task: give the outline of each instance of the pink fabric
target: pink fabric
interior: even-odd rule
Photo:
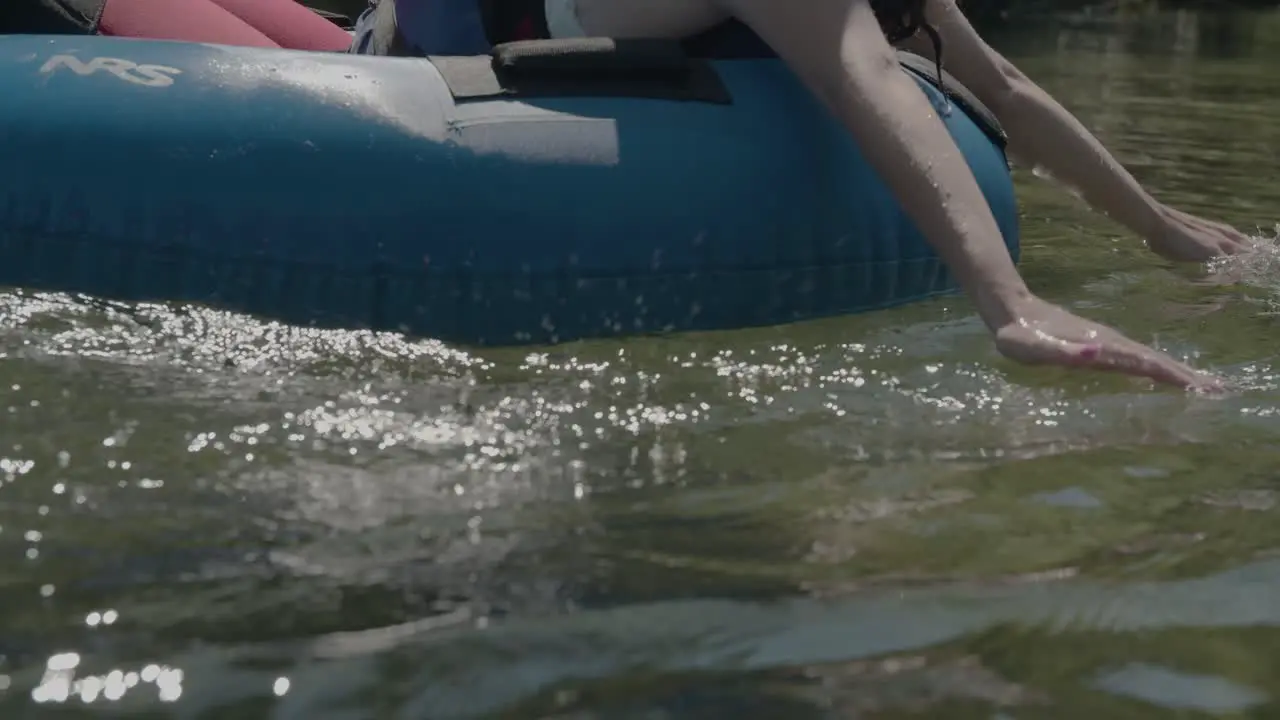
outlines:
[[[318,15],[294,0],[210,0],[215,4],[234,15],[284,48],[301,50],[346,52],[351,43],[351,36],[332,22]]]
[[[280,47],[302,50],[325,51],[345,51],[352,40],[346,32],[293,0],[107,0],[99,26],[99,33],[106,35],[139,38],[176,40],[256,47]]]

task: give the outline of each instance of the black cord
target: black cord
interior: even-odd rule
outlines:
[[[925,17],[925,5],[928,0],[871,0],[871,6],[889,42],[895,44],[913,36],[922,30],[929,38],[934,50],[938,89],[946,96],[948,92],[943,81],[942,66],[943,50],[941,37],[937,30]]]

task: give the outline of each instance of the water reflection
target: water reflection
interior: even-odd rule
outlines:
[[[31,700],[38,705],[55,705],[77,700],[87,705],[99,700],[113,702],[123,700],[127,692],[138,692],[141,685],[153,685],[156,700],[161,703],[174,703],[181,697],[183,673],[180,669],[164,667],[152,664],[146,666],[137,672],[132,671],[112,670],[104,675],[85,675],[77,677],[76,671],[81,659],[76,653],[62,653],[50,657],[46,664],[46,670],[38,684],[31,692]]]
[[[162,671],[193,712],[284,696],[302,717],[325,717],[330,704],[377,688],[388,708],[425,717],[477,717],[511,707],[625,708],[700,694],[706,717],[758,693],[704,674],[768,672],[769,708],[798,707],[817,694],[862,709],[896,707],[896,687],[931,687],[931,702],[1037,696],[1041,692],[989,669],[979,655],[933,657],[935,651],[1030,614],[1095,613],[1118,602],[1120,590],[1094,584],[1052,591],[1058,605],[1041,606],[1036,585],[1103,576],[1184,574],[1226,548],[1265,550],[1271,508],[1269,426],[1247,429],[1273,405],[1257,394],[1214,400],[1144,390],[1125,380],[1087,381],[1088,391],[1020,384],[980,358],[958,364],[947,355],[985,339],[970,319],[938,320],[922,307],[919,321],[863,328],[863,342],[827,344],[834,323],[795,328],[787,340],[684,337],[624,349],[608,344],[481,359],[397,340],[298,332],[190,308],[206,328],[229,328],[257,352],[289,361],[255,365],[256,385],[273,389],[270,401],[244,390],[244,371],[200,350],[204,337],[160,323],[104,322],[118,349],[88,368],[67,353],[67,328],[83,310],[62,298],[36,298],[47,307],[26,317],[10,413],[14,446],[0,505],[0,540],[21,537],[26,561],[6,579],[5,666],[15,690],[44,703],[174,696],[146,677]],[[627,689],[641,666],[657,667],[669,689]],[[404,381],[426,358],[440,366],[429,391]],[[958,591],[970,609],[925,622]],[[340,357],[307,346],[355,348]],[[1152,592],[1166,602],[1187,584]],[[880,686],[873,700],[849,688]],[[1185,620],[1210,627],[1217,615]]]
[[[729,673],[752,678],[760,695],[776,697],[766,707],[807,697],[850,710],[923,709],[934,703],[969,699],[1000,707],[1071,703],[1064,679],[1171,707],[1227,711],[1271,702],[1263,687],[1274,685],[1273,678],[1234,681],[1193,671],[1205,661],[1178,637],[1215,628],[1252,628],[1254,648],[1272,640],[1279,620],[1272,600],[1280,574],[1273,559],[1195,580],[1101,584],[1014,580],[1002,585],[950,584],[917,590],[864,591],[845,598],[764,603],[733,601],[670,601],[482,626],[468,624],[365,631],[375,639],[319,637],[314,641],[244,644],[232,649],[194,649],[172,656],[173,666],[148,665],[137,671],[115,669],[103,675],[76,673],[81,659],[72,652],[51,657],[36,692],[41,703],[89,702],[111,691],[119,701],[149,682],[161,699],[189,698],[192,713],[234,708],[250,698],[289,697],[287,717],[343,717],[342,711],[325,712],[357,683],[378,677],[383,691],[368,708],[395,708],[404,717],[483,717],[515,707],[557,706],[561,713],[582,710],[600,692],[611,706],[624,705],[635,692],[648,702],[674,688],[716,697],[707,716],[727,718],[723,701],[747,689],[724,690]],[[1042,658],[1057,652],[1068,670],[1037,684]],[[1116,662],[1156,652],[1185,670]],[[1028,665],[1004,654],[1039,645]],[[1103,642],[1101,633],[1125,639],[1123,644]],[[1091,650],[1080,652],[1083,638],[1093,638]],[[621,680],[647,671],[647,680]],[[818,717],[811,701],[805,716]]]

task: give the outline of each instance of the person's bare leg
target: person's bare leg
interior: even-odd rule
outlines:
[[[1008,133],[1011,153],[1030,164],[1042,166],[1062,182],[1078,190],[1089,204],[1146,239],[1150,248],[1168,259],[1202,261],[1216,256],[1246,251],[1252,244],[1246,236],[1233,228],[1183,213],[1156,200],[1077,118],[1003,56],[986,43],[968,21],[955,0],[928,0],[924,13],[941,35],[944,66],[995,113]],[[921,32],[903,44],[912,51],[933,58],[933,46]]]
[[[1002,353],[1019,361],[1120,371],[1186,387],[1214,387],[1217,383],[1167,356],[1134,342],[1110,328],[1082,319],[1035,296],[1026,286],[1004,246],[1000,230],[963,155],[929,101],[902,70],[873,13],[869,0],[719,0],[723,7],[758,33],[847,128],[867,159],[969,295]],[[940,24],[964,19],[954,15],[934,20]]]
[[[1212,386],[1212,382],[1181,363],[1130,340],[1114,330],[1079,318],[1038,298],[1029,291],[1006,250],[1000,230],[964,157],[923,92],[902,72],[867,0],[578,0],[571,17],[586,35],[622,37],[679,37],[696,33],[731,15],[753,28],[848,129],[866,157],[975,303],[1002,353],[1023,362],[1089,367],[1125,372],[1187,387]]]

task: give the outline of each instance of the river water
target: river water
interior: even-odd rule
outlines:
[[[1051,183],[1019,168],[1027,278],[1042,294],[1228,376],[1239,388],[1225,397],[1192,397],[1122,378],[1018,367],[998,358],[967,302],[955,297],[879,314],[771,329],[480,353],[386,335],[298,330],[198,308],[119,308],[56,296],[0,295],[0,718],[535,719],[1106,718],[1280,713],[1280,443],[1280,369],[1276,367],[1280,258],[1271,245],[1280,186],[1268,179],[1280,148],[1280,15],[1164,13],[1124,19],[1078,15],[1020,26],[993,41],[1076,112],[1167,202],[1260,231],[1257,256],[1222,268],[1172,267]]]

